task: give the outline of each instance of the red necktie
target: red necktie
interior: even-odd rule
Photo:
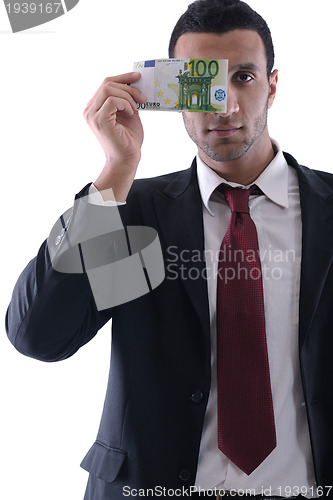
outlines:
[[[218,410],[218,445],[220,450],[235,464],[248,475],[252,473],[272,451],[276,446],[276,438],[266,339],[261,267],[256,227],[249,214],[248,202],[250,194],[261,194],[260,190],[255,186],[249,189],[233,188],[222,184],[222,191],[231,209],[231,220],[221,245],[217,286],[217,388]]]

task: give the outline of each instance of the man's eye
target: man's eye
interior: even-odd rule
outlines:
[[[253,78],[251,75],[247,74],[239,74],[236,78],[242,82],[249,82],[254,79]]]

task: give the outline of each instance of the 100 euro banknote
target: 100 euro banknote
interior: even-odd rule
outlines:
[[[186,111],[194,112],[225,113],[227,108],[227,90],[228,60],[220,59],[158,59],[135,62],[133,70],[142,74],[141,79],[132,85],[142,91],[147,98],[147,102],[137,106],[139,110]]]

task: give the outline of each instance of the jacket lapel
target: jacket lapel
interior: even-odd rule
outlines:
[[[295,168],[298,175],[300,190],[300,198],[302,218],[302,252],[299,320],[300,346],[301,350],[307,333],[321,296],[329,269],[332,263],[333,253],[333,233],[332,229],[333,215],[333,191],[314,171],[299,165],[291,155],[285,154],[288,164]]]
[[[207,283],[205,279],[204,240],[202,202],[197,179],[195,159],[190,169],[182,172],[161,192],[154,192],[155,208],[160,227],[160,236],[163,240],[166,250],[166,274],[172,257],[172,263],[178,264],[178,270],[181,281],[192,303],[200,321],[208,346],[210,341],[209,305],[208,300]],[[332,229],[333,215],[333,191],[314,171],[302,166],[290,155],[285,153],[288,164],[296,169],[299,181],[302,218],[302,252],[299,321],[300,345],[301,349],[318,304],[333,257],[333,233]]]
[[[204,239],[202,203],[197,177],[196,160],[194,160],[190,169],[182,172],[161,192],[154,192],[155,207],[160,229],[159,233],[166,249],[165,263],[166,269],[166,279],[168,279],[168,266],[172,266],[177,272],[198,316],[206,339],[206,346],[210,347],[210,328],[207,283],[205,278]]]

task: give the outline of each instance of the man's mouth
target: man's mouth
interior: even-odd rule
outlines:
[[[210,133],[218,137],[228,137],[234,134],[238,131],[239,131],[241,127],[236,127],[232,126],[228,125],[230,126],[219,126],[208,129]]]

